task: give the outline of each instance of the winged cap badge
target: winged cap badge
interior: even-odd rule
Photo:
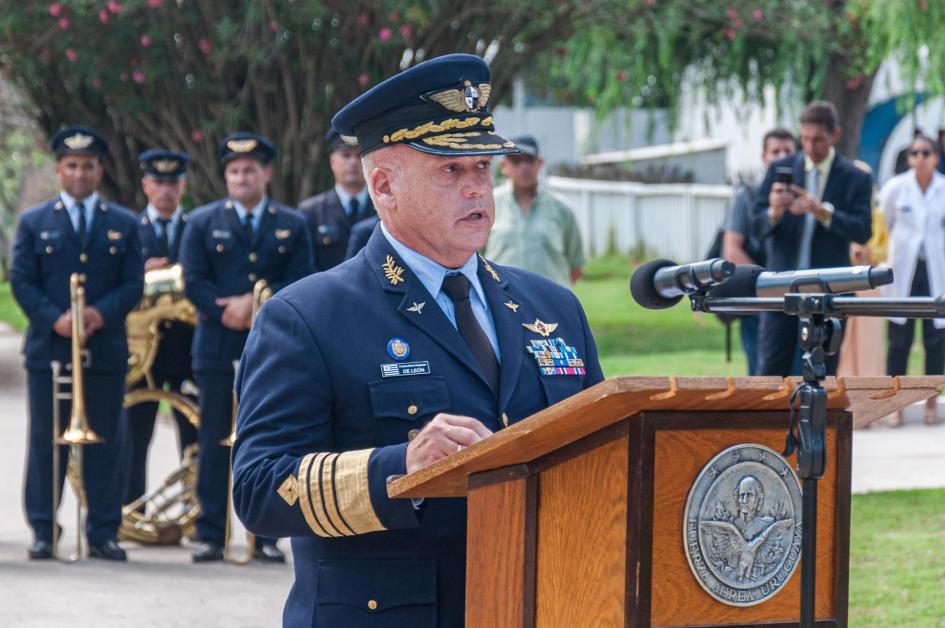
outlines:
[[[171,159],[164,159],[160,160],[156,160],[152,162],[153,166],[158,172],[165,173],[169,173],[173,172],[177,169],[178,165],[178,161]]]
[[[450,111],[461,113],[475,112],[485,108],[488,103],[491,92],[491,83],[481,83],[475,86],[470,80],[463,80],[463,89],[450,89],[425,95],[425,99],[434,101]]]
[[[83,133],[78,133],[62,140],[67,147],[73,150],[79,150],[87,148],[93,143],[94,139],[91,135],[81,134]]]
[[[248,138],[250,139],[235,140],[231,140],[226,144],[229,149],[237,153],[247,153],[252,151],[257,147],[258,143],[256,139]]]
[[[537,333],[544,337],[547,337],[557,329],[559,323],[545,323],[536,318],[535,323],[524,323],[522,324],[525,328],[534,333]]]

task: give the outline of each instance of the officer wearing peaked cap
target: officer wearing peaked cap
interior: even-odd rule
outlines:
[[[332,128],[326,135],[329,163],[335,183],[332,188],[299,203],[299,211],[306,217],[314,250],[316,269],[322,271],[336,266],[346,258],[352,226],[359,222],[376,215],[365,182],[356,137],[341,135]]]
[[[234,461],[234,505],[243,522],[256,533],[292,537],[296,579],[283,614],[284,626],[463,626],[466,507],[463,499],[390,499],[386,491],[387,479],[415,471],[602,380],[594,341],[579,302],[571,292],[537,275],[489,263],[475,252],[485,243],[494,216],[490,156],[518,151],[514,144],[497,134],[489,111],[490,71],[481,59],[468,55],[451,55],[424,62],[374,87],[334,116],[335,130],[358,138],[369,188],[382,221],[365,248],[349,261],[291,285],[263,307],[244,350],[237,384],[240,400]]]
[[[53,433],[52,360],[64,365],[72,363],[70,277],[74,272],[83,277],[87,303],[84,314],[87,360],[83,373],[89,425],[105,442],[83,447],[83,475],[89,511],[85,528],[90,557],[125,561],[125,552],[114,542],[121,520],[121,498],[119,425],[128,355],[124,318],[142,296],[143,266],[135,216],[126,209],[101,199],[96,191],[103,175],[102,162],[109,148],[102,135],[85,126],[72,126],[59,131],[51,140],[61,192],[57,197],[27,210],[21,215],[15,238],[10,278],[13,294],[30,321],[24,348],[29,398],[30,423],[25,490],[25,508],[35,540],[29,551],[30,559],[52,558],[52,533],[58,504],[53,504],[52,473]],[[61,403],[61,417],[69,418],[70,402]],[[61,463],[59,482],[61,486],[67,465]],[[63,446],[60,460],[67,461],[68,447]]]
[[[179,263],[179,250],[187,217],[180,204],[186,189],[187,168],[190,158],[186,153],[163,149],[150,149],[140,154],[138,159],[142,173],[142,187],[148,200],[147,206],[139,215],[138,234],[146,272],[163,268]],[[133,405],[124,412],[124,446],[123,503],[128,504],[143,494],[146,488],[147,453],[152,437],[158,403],[146,402]],[[166,386],[179,393],[184,382],[192,379],[191,364],[191,347],[194,328],[186,322],[166,320],[161,324],[159,346],[151,370],[153,385],[162,389]],[[180,451],[196,442],[196,428],[182,415],[175,411]]]
[[[198,309],[198,320],[193,343],[193,369],[198,386],[201,423],[198,432],[199,449],[197,491],[201,512],[197,519],[197,535],[201,543],[192,556],[195,562],[222,560],[226,529],[227,500],[226,491],[229,469],[229,449],[219,444],[231,431],[234,372],[233,363],[239,359],[251,324],[252,294],[255,283],[264,279],[273,293],[313,272],[312,255],[304,219],[295,211],[268,198],[267,187],[272,174],[269,165],[276,149],[266,138],[252,133],[240,132],[229,135],[220,143],[219,156],[228,192],[227,197],[193,211],[180,244],[186,294]],[[255,558],[283,563],[284,557],[272,538],[257,537]]]

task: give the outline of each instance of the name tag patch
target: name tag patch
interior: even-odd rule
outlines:
[[[212,237],[219,239],[226,239],[231,238],[231,230],[212,230]]]
[[[50,231],[42,231],[40,234],[40,239],[45,241],[46,240],[54,240],[59,239],[60,235],[60,231],[56,230],[52,230]]]
[[[534,357],[542,375],[585,375],[584,361],[579,357],[575,348],[567,345],[563,338],[531,340],[529,345],[525,348]]]
[[[431,373],[430,365],[428,361],[415,361],[413,362],[405,362],[385,364],[380,365],[382,377],[396,377],[420,375],[426,375]]]
[[[117,240],[121,240],[124,234],[122,232],[113,230],[107,230],[107,239],[112,241]]]

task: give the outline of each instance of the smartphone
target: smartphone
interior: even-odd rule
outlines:
[[[781,166],[776,168],[774,183],[782,183],[789,186],[793,183],[793,168],[785,166]]]

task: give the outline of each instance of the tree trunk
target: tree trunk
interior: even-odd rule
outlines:
[[[829,58],[825,81],[820,93],[820,98],[832,102],[836,107],[842,134],[836,148],[839,153],[852,159],[857,157],[862,127],[876,71],[866,74],[858,74],[849,79],[851,64],[849,55],[836,53]]]

